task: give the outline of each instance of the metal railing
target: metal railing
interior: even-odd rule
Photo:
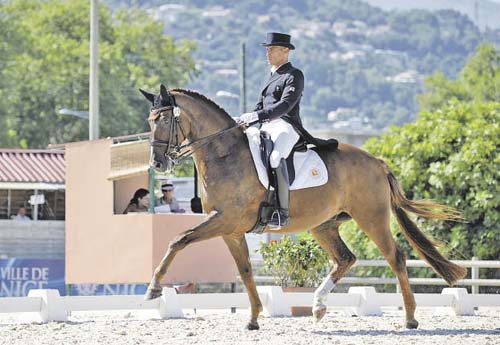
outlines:
[[[472,260],[450,260],[454,263],[471,269],[470,279],[463,279],[458,281],[457,285],[471,286],[471,290],[472,294],[479,294],[479,286],[500,286],[500,279],[479,279],[479,269],[486,268],[500,269],[500,261],[480,260],[473,256]],[[396,284],[398,293],[400,290],[397,278],[377,277],[356,277],[348,276],[342,278],[338,283],[339,285],[346,284],[352,285],[355,284],[368,284],[372,285],[381,284]],[[447,285],[444,279],[440,278],[409,278],[410,285]],[[353,267],[389,267],[387,261],[383,260],[357,260]],[[406,267],[424,267],[431,268],[424,260],[406,260]],[[273,276],[256,275],[254,279],[256,283],[273,283],[275,280]],[[256,266],[263,266],[263,261],[259,259],[253,259],[252,264]]]

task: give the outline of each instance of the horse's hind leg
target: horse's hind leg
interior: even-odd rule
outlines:
[[[334,286],[343,276],[348,269],[355,263],[356,259],[355,255],[351,252],[340,237],[338,229],[341,223],[335,220],[330,220],[311,230],[311,232],[322,248],[327,251],[332,260],[334,265],[332,270],[317,289],[314,294],[313,313],[315,321],[318,322],[323,318],[326,313],[325,297],[333,290]]]
[[[389,209],[376,213],[370,220],[365,216],[371,213],[367,211],[362,219],[355,219],[359,226],[378,247],[386,259],[398,279],[401,289],[405,306],[406,318],[406,327],[410,329],[417,328],[418,324],[417,320],[413,317],[416,307],[415,299],[410,286],[406,266],[406,261],[404,253],[398,248],[395,241],[392,236],[389,223],[390,217]]]
[[[251,319],[247,326],[247,329],[252,330],[260,329],[257,320],[259,314],[262,310],[262,306],[256,287],[253,277],[252,269],[249,256],[248,246],[244,234],[239,234],[239,235],[228,237],[230,236],[223,237],[223,238],[229,249],[237,265],[240,275],[248,294],[251,305]]]
[[[162,289],[160,283],[173,259],[178,252],[190,244],[222,235],[223,222],[220,216],[217,212],[214,211],[209,214],[207,219],[202,223],[182,233],[170,242],[167,252],[156,269],[145,296],[146,300],[154,299],[160,297]]]

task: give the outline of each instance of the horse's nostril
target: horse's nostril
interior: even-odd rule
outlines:
[[[158,162],[154,162],[154,167],[158,169],[161,167],[161,163]]]

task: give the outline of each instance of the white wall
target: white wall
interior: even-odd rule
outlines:
[[[20,258],[57,259],[64,259],[65,255],[65,221],[26,221],[0,220],[0,258],[5,258],[16,257]]]

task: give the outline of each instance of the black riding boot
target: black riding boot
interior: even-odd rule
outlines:
[[[272,175],[274,179],[275,185],[275,209],[268,224],[272,228],[278,228],[286,226],[289,224],[289,179],[287,167],[285,159],[281,159],[279,166],[275,169],[272,169]]]

